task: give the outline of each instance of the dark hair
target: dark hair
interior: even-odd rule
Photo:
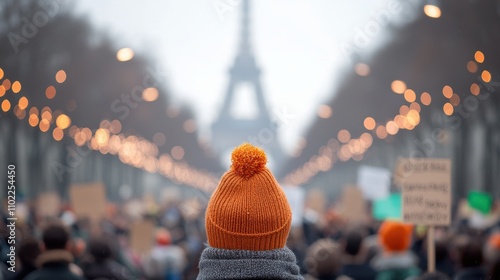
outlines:
[[[99,263],[104,261],[112,257],[112,251],[110,246],[106,240],[102,238],[94,238],[89,241],[88,246],[88,250],[89,252],[95,260],[95,261]]]
[[[442,261],[449,257],[449,255],[448,248],[446,243],[442,241],[436,241],[435,244],[435,251],[436,261]]]
[[[36,259],[40,253],[40,249],[38,241],[33,238],[29,237],[23,239],[20,246],[18,248],[18,254],[20,261],[23,266],[25,266],[29,264],[34,265]]]
[[[45,248],[47,250],[65,249],[67,244],[70,239],[70,235],[67,229],[61,224],[52,224],[47,226],[43,232],[42,237]]]
[[[483,263],[483,254],[482,247],[480,243],[476,241],[470,240],[468,244],[465,245],[461,253],[460,260],[462,268],[477,267],[482,265]]]
[[[353,231],[347,233],[345,240],[345,245],[344,249],[345,253],[349,255],[354,256],[358,255],[359,251],[360,251],[363,240],[363,237],[361,233]]]
[[[434,272],[430,273],[428,272],[420,276],[417,280],[450,280],[451,278],[444,274],[440,272]]]

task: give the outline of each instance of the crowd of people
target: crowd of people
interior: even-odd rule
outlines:
[[[245,147],[240,153],[254,155],[252,163],[233,154],[233,168],[222,177],[218,187],[202,210],[188,216],[182,208],[184,201],[174,201],[153,207],[142,213],[141,218],[128,215],[127,202],[110,208],[106,216],[99,221],[73,217],[70,206],[62,208],[58,217],[41,217],[31,210],[23,223],[17,223],[15,272],[9,269],[9,248],[7,228],[3,225],[0,243],[1,270],[0,279],[25,279],[32,280],[55,279],[117,279],[338,279],[373,280],[448,279],[465,280],[500,279],[500,221],[490,219],[487,225],[480,227],[469,217],[458,214],[452,226],[435,228],[435,272],[428,273],[427,228],[407,224],[395,220],[354,222],[346,220],[331,210],[317,214],[315,219],[305,217],[300,226],[291,226],[291,212],[286,197],[267,168],[254,160],[261,154],[252,154],[254,147]],[[130,230],[135,219],[150,221],[157,227],[151,237],[152,247],[145,252],[139,252],[131,246]],[[4,212],[2,222],[7,224],[7,216]]]

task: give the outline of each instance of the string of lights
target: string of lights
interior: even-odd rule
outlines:
[[[52,136],[55,141],[61,141],[65,137],[70,137],[78,147],[86,145],[91,149],[101,153],[115,155],[125,164],[153,173],[159,173],[171,180],[203,190],[209,191],[216,187],[217,179],[213,174],[198,170],[184,162],[177,161],[184,157],[184,149],[180,146],[176,146],[172,149],[171,154],[159,154],[158,146],[142,137],[121,133],[122,126],[119,120],[101,120],[99,128],[93,129],[72,124],[71,117],[59,110],[52,110],[48,105],[40,109],[35,106],[29,107],[28,97],[21,96],[16,104],[7,98],[10,90],[13,94],[22,94],[22,84],[18,81],[11,82],[8,78],[4,79],[4,71],[0,67],[0,80],[3,79],[0,89],[0,98],[4,99],[0,103],[1,110],[5,113],[12,111],[19,120],[23,120],[27,117],[29,125],[34,128],[38,127],[41,132],[45,133],[52,129]],[[55,85],[49,85],[44,92],[47,99],[54,99],[58,93]],[[65,82],[67,75],[64,70],[59,70],[55,76],[56,82],[60,84]]]
[[[319,148],[318,154],[312,156],[308,161],[285,176],[284,181],[285,184],[300,186],[308,182],[320,172],[326,172],[330,170],[337,161],[345,162],[351,159],[357,161],[361,161],[365,153],[372,145],[375,137],[381,140],[385,139],[390,135],[395,135],[401,130],[412,130],[418,126],[421,118],[420,114],[423,106],[429,106],[432,101],[431,93],[426,92],[422,92],[419,97],[419,103],[416,92],[408,87],[404,81],[398,80],[394,80],[391,84],[391,90],[398,95],[402,95],[408,104],[402,105],[399,109],[399,113],[394,118],[382,123],[369,116],[364,119],[363,125],[367,132],[362,133],[359,138],[351,138],[351,134],[346,128],[339,131],[336,138],[329,139],[326,144]],[[461,100],[458,94],[454,92],[451,86],[445,85],[442,89],[442,95],[449,100],[443,106],[443,113],[448,116],[453,115],[455,108],[460,105]],[[470,73],[478,73],[478,64],[484,63],[485,57],[481,51],[476,51],[474,55],[474,61],[467,62],[467,68]],[[481,79],[486,83],[491,82],[491,73],[487,70],[481,71]],[[472,83],[470,87],[470,94],[477,96],[480,92],[480,86],[476,83]],[[368,65],[363,65],[362,76],[368,75],[369,69]],[[358,68],[362,68],[357,65],[356,72],[361,75]],[[322,108],[318,113],[326,111]]]

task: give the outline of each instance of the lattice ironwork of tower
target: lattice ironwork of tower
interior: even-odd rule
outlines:
[[[269,114],[260,80],[261,69],[257,66],[252,50],[250,40],[250,18],[249,16],[250,4],[248,0],[241,1],[242,13],[240,40],[239,49],[233,65],[229,72],[230,78],[222,108],[218,117],[212,125],[212,145],[215,151],[224,156],[230,150],[243,142],[248,142],[258,145],[268,152],[274,165],[282,162],[284,158],[284,154],[277,137],[276,132],[278,125],[274,123]],[[237,118],[231,114],[231,107],[235,98],[238,93],[237,88],[248,84],[252,88],[258,109],[258,113],[256,117],[247,119],[241,119]]]

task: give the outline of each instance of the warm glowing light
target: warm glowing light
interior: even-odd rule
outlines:
[[[105,119],[101,121],[99,125],[100,129],[101,128],[109,129],[110,127],[110,121],[106,119]]]
[[[345,129],[343,129],[338,132],[338,140],[342,143],[347,143],[351,138],[351,136],[350,132]]]
[[[475,62],[471,61],[470,60],[467,64],[467,68],[470,73],[473,73],[477,72],[477,64]]]
[[[489,71],[485,70],[481,73],[481,77],[484,82],[489,83],[491,80],[491,75]]]
[[[420,100],[422,104],[427,106],[431,104],[432,99],[430,94],[426,92],[423,92],[420,97]]]
[[[399,80],[394,80],[391,84],[391,88],[393,92],[400,94],[403,94],[407,87],[405,83],[403,81]]]
[[[450,103],[445,103],[443,107],[443,111],[446,115],[451,116],[453,114],[454,110],[453,105]]]
[[[4,75],[4,72],[2,68],[0,68],[0,79],[2,79]]]
[[[20,98],[18,104],[19,108],[22,110],[26,109],[28,106],[28,99],[24,96]]]
[[[448,85],[447,85],[443,87],[442,91],[443,95],[447,98],[451,98],[453,94],[453,89]]]
[[[361,144],[365,149],[370,147],[372,145],[373,139],[372,135],[369,133],[364,132],[360,137]]]
[[[31,114],[38,115],[39,112],[37,108],[35,107],[31,107],[29,111],[30,116]]]
[[[414,91],[410,89],[408,89],[404,91],[404,97],[407,102],[411,102],[410,103],[415,101],[416,99],[416,95]]]
[[[475,60],[479,63],[483,63],[485,58],[483,53],[480,51],[476,51],[474,55]]]
[[[11,106],[11,104],[9,100],[5,99],[1,104],[1,107],[4,112],[6,112],[10,110]]]
[[[96,141],[99,147],[107,144],[109,139],[109,134],[107,130],[108,129],[100,128],[96,130],[94,138]]]
[[[174,159],[179,160],[183,159],[184,157],[185,152],[183,148],[180,146],[174,146],[171,150],[171,154]]]
[[[56,73],[55,78],[58,83],[62,83],[66,81],[67,76],[65,71],[61,69],[62,70],[60,70]]]
[[[90,140],[92,137],[92,131],[87,127],[83,128],[82,128],[80,132],[81,136],[82,137],[86,140]]]
[[[158,89],[157,89],[153,87],[149,87],[149,88],[144,89],[142,93],[142,98],[147,102],[152,102],[158,99],[159,94]]]
[[[400,115],[403,115],[404,116],[409,112],[410,108],[406,105],[402,105],[399,110]]]
[[[474,83],[470,86],[470,91],[472,94],[477,96],[477,94],[478,96],[480,92],[480,88],[478,84]]]
[[[381,125],[377,127],[376,132],[377,137],[381,139],[385,139],[387,136],[387,132],[385,126]]]
[[[368,130],[373,130],[375,128],[376,124],[375,120],[371,117],[367,117],[366,119],[365,117],[364,123],[364,127]]]
[[[2,85],[0,85],[0,97],[4,96],[6,92],[5,87]]]
[[[355,71],[358,75],[362,76],[366,76],[369,75],[370,71],[370,67],[366,64],[362,63],[357,63],[355,66]]]
[[[414,102],[410,104],[409,108],[412,110],[414,110],[420,113],[421,111],[421,106],[416,102]]]
[[[52,120],[52,115],[50,111],[45,111],[41,114],[41,118],[44,119],[48,120],[50,123]]]
[[[123,62],[131,60],[134,56],[134,52],[133,51],[131,48],[123,48],[119,50],[116,55],[117,59],[118,60]]]
[[[406,119],[410,125],[415,126],[419,124],[420,120],[420,114],[415,110],[410,110],[407,115],[406,118]]]
[[[458,106],[460,103],[460,98],[455,92],[450,99],[450,103],[454,106]]]
[[[6,91],[8,91],[11,87],[11,83],[9,79],[5,79],[2,83],[2,84]]]
[[[399,129],[398,125],[393,121],[388,121],[386,125],[386,130],[388,134],[393,135],[397,134],[397,133]]]
[[[441,15],[441,10],[438,6],[434,5],[432,5],[428,4],[424,6],[424,12],[428,17],[435,18],[439,18]]]
[[[42,132],[47,132],[50,127],[50,122],[48,120],[44,119],[42,119],[39,124],[39,127]]]
[[[67,115],[63,114],[62,114],[57,117],[56,122],[57,127],[64,129],[68,128],[71,124],[71,120]]]
[[[53,134],[52,132],[53,137],[56,141],[60,141],[63,137],[64,135],[63,130],[58,127],[56,127],[55,129],[54,127]]]
[[[54,98],[56,94],[56,90],[54,86],[50,86],[46,88],[45,94],[48,99],[52,99]]]
[[[112,121],[111,122],[109,128],[112,133],[116,134],[120,132],[122,128],[122,126],[119,120],[114,120]]]
[[[34,127],[38,125],[39,119],[37,115],[35,114],[30,114],[29,118],[29,122],[30,126]]]
[[[15,114],[18,118],[19,119],[24,119],[24,118],[26,115],[26,111],[22,109],[21,110],[17,104],[14,109]]]
[[[13,93],[17,93],[20,92],[20,91],[22,87],[20,82],[19,81],[15,81],[14,83],[13,81],[11,88],[13,92]]]
[[[332,114],[332,110],[330,106],[326,105],[320,105],[318,108],[317,113],[320,118],[326,119],[330,118]]]
[[[155,133],[153,137],[153,141],[157,146],[161,146],[165,145],[166,141],[166,138],[164,134],[162,133]]]
[[[406,124],[405,126],[406,122],[407,122],[405,117],[401,115],[397,115],[396,117],[395,115],[394,121],[400,129],[401,128],[405,128]]]
[[[189,119],[183,122],[183,128],[186,133],[194,133],[196,131],[197,127],[196,123],[194,119]]]

